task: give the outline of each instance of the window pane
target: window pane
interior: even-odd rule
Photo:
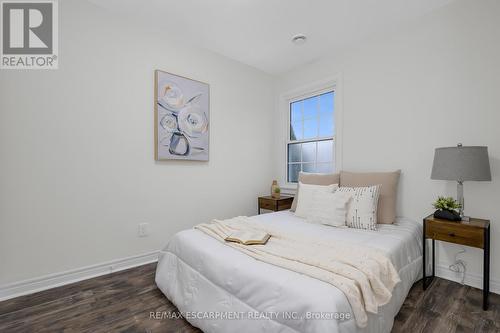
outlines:
[[[304,120],[304,133],[303,138],[306,139],[314,138],[318,137],[318,122],[317,118],[313,118],[313,119]]]
[[[318,163],[317,165],[316,172],[321,173],[332,173],[333,171],[333,163]]]
[[[315,167],[315,163],[306,163],[302,164],[302,171],[304,172],[313,173],[317,172]]]
[[[314,162],[316,159],[316,142],[310,142],[308,143],[303,143],[302,146],[302,162]]]
[[[303,101],[299,101],[291,103],[291,113],[290,118],[291,122],[297,122],[302,121],[302,109]]]
[[[334,92],[331,92],[320,95],[320,117],[319,136],[321,137],[334,136]]]
[[[297,123],[292,123],[290,127],[290,140],[299,140],[303,139],[303,123],[301,122],[295,122]]]
[[[288,182],[298,182],[298,177],[299,173],[301,170],[301,164],[289,164],[288,167]]]
[[[288,147],[288,162],[301,162],[301,144],[289,144]]]
[[[329,115],[325,116],[323,114],[320,116],[319,133],[319,137],[329,137],[334,135],[334,122],[333,115]]]
[[[318,116],[318,110],[319,96],[316,96],[303,100],[303,104],[304,106],[303,113],[304,119],[308,119],[315,118]]]
[[[320,100],[320,113],[323,114],[333,114],[334,108],[334,92],[328,92],[330,93],[326,93],[319,96]]]
[[[333,141],[331,140],[324,140],[326,141],[322,141],[318,142],[318,147],[317,162],[332,162],[333,158]]]

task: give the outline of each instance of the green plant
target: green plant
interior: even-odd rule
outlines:
[[[281,192],[281,189],[279,187],[275,187],[274,189],[274,193],[278,193],[277,194]]]
[[[433,203],[433,208],[441,210],[454,211],[457,209],[461,208],[460,202],[459,204],[454,198],[450,197],[447,197],[439,196],[437,200]]]

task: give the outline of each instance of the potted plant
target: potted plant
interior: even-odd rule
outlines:
[[[455,199],[451,197],[447,197],[439,196],[437,200],[433,204],[433,208],[437,209],[434,213],[434,218],[444,219],[454,221],[460,221],[461,217],[457,211],[462,206]]]
[[[273,198],[279,199],[280,198],[281,190],[279,187],[275,187],[273,190],[273,193],[271,194]]]

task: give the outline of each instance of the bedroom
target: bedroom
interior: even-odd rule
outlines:
[[[500,148],[500,94],[500,2],[493,0],[415,0],[286,2],[282,1],[174,1],[63,0],[47,2],[51,10],[37,6],[29,15],[29,1],[2,1],[2,56],[0,80],[0,332],[43,331],[196,331],[196,327],[206,332],[247,331],[305,331],[372,332],[500,332],[500,275],[497,221],[500,217],[498,181]],[[398,272],[403,261],[416,262],[411,278],[401,275],[393,296],[379,314],[360,310],[372,318],[364,328],[357,324],[345,294],[330,283],[278,263],[264,262],[216,240],[193,227],[217,219],[222,221],[243,215],[272,227],[285,224],[285,231],[301,230],[305,235],[349,241],[354,234],[361,250],[379,243],[379,249],[392,251],[391,262]],[[386,200],[388,186],[356,175],[344,185],[337,172],[386,173],[394,185],[383,211],[395,214],[388,224],[377,223],[374,230],[335,227],[310,222],[287,209],[297,194],[298,171],[331,174],[326,185],[339,184],[340,188],[381,185]],[[229,275],[189,277],[214,286],[217,279],[254,288],[245,298],[214,293],[199,301],[184,294],[181,302],[164,288],[182,283],[173,276],[155,281],[158,257],[168,244],[181,249],[189,244],[198,245],[194,259],[207,255],[206,272],[229,269]],[[425,291],[422,287],[422,220],[436,211],[432,205],[440,195],[457,199],[457,178],[444,177],[440,172],[460,172],[467,166],[475,176],[464,181],[464,215],[487,220],[492,231],[486,243],[487,228],[461,235],[475,223],[450,222],[434,227],[446,234],[438,240],[426,240],[426,276],[432,276],[432,247],[435,243],[435,276]],[[474,154],[485,151],[469,147],[487,147],[487,153],[473,159],[491,172],[485,175],[474,163],[448,163],[441,169],[436,149],[458,145]],[[16,42],[39,47],[50,45],[51,51],[30,64],[34,51],[15,52]],[[226,318],[242,311],[238,304],[251,301],[259,303],[246,320]],[[188,118],[166,110],[181,102],[194,107]],[[321,308],[328,298],[309,300],[323,291],[344,309]],[[272,298],[272,284],[287,280],[281,295],[291,299]],[[257,199],[271,194],[272,180],[278,181],[280,199]],[[207,242],[182,242],[178,237],[194,233]],[[305,321],[293,317],[301,305],[313,317]],[[488,308],[483,311],[484,281],[489,281]],[[182,126],[165,144],[163,131]],[[199,307],[203,316],[212,311],[225,319],[193,316]],[[308,102],[318,106],[315,116],[306,116]],[[490,249],[489,273],[484,271],[487,244]],[[191,87],[182,95],[170,82]],[[274,327],[276,311],[286,325]],[[210,290],[192,285],[191,295]],[[415,234],[403,230],[404,223],[412,223]],[[158,263],[158,277],[176,272],[170,267],[163,274]],[[49,24],[51,34],[36,26]],[[178,256],[185,262],[189,248]],[[460,238],[459,242],[444,241],[446,237]],[[235,280],[234,268],[244,275]],[[5,34],[24,26],[23,32]]]

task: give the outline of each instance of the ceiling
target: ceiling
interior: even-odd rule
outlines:
[[[453,0],[274,0],[89,0],[93,3],[140,23],[160,29],[194,46],[204,48],[259,69],[270,74],[281,74],[301,65],[315,61],[327,55],[331,55],[364,40],[374,34],[381,33],[418,18],[448,3]],[[308,38],[304,45],[293,45],[290,38],[297,34],[305,34]]]

